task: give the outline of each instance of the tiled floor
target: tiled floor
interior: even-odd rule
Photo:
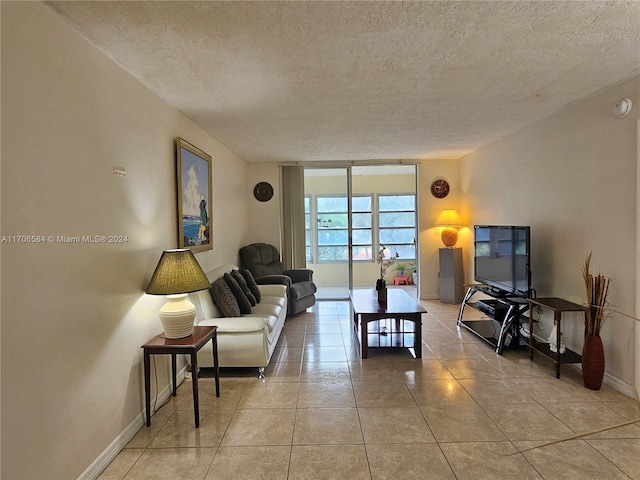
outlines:
[[[264,381],[257,380],[254,371],[223,371],[220,399],[215,397],[212,377],[200,379],[201,427],[194,429],[190,380],[184,382],[175,398],[153,415],[151,428],[144,426],[99,478],[105,479],[293,479],[526,479],[640,479],[640,423],[545,446],[540,445],[617,424],[639,417],[635,402],[607,386],[596,392],[583,388],[578,370],[564,365],[560,381],[554,377],[552,365],[537,357],[532,363],[526,351],[507,351],[502,357],[467,331],[459,332],[456,327],[457,307],[431,301],[423,303],[429,312],[423,319],[423,359],[413,359],[407,350],[374,349],[367,360],[359,360],[357,339],[353,334],[348,302],[319,302],[310,312],[288,319]]]

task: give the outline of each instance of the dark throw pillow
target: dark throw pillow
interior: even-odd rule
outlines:
[[[237,301],[241,314],[247,314],[251,313],[251,305],[240,286],[237,282],[229,273],[226,273],[222,276],[227,283]]]
[[[250,289],[256,300],[259,303],[261,299],[261,293],[255,280],[251,272],[245,269],[238,270],[241,273],[245,280],[249,289]]]
[[[241,312],[236,298],[224,278],[222,276],[212,283],[209,290],[213,300],[216,305],[225,317],[237,317],[241,315]]]
[[[236,281],[253,307],[257,304],[255,297],[249,288],[244,278],[241,273],[237,270],[232,270],[231,275]]]

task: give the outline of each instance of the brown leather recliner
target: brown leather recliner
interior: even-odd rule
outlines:
[[[272,245],[264,243],[254,243],[241,248],[239,252],[240,260],[240,266],[250,271],[258,284],[286,284],[288,294],[288,316],[294,315],[301,312],[314,305],[316,301],[315,294],[317,290],[316,285],[312,282],[313,271],[309,269],[300,269],[284,270],[284,266],[280,259],[280,255],[278,249]]]

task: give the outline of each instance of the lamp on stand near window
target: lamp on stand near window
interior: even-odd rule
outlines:
[[[435,223],[435,227],[443,227],[441,233],[441,239],[446,248],[454,248],[458,238],[458,233],[457,229],[463,226],[461,218],[456,210],[452,209],[445,209],[439,215]]]
[[[193,325],[196,311],[195,307],[188,297],[188,293],[210,288],[210,283],[205,274],[192,253],[190,249],[176,249],[174,250],[165,250],[162,254],[146,290],[146,294],[159,295],[166,295],[167,302],[160,310],[159,314],[166,338],[173,339],[188,337],[193,333]]]

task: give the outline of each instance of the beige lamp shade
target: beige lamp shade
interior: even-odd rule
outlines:
[[[196,308],[187,297],[189,293],[209,288],[210,283],[191,251],[187,249],[164,250],[146,290],[146,294],[161,295],[167,295],[167,302],[161,309],[159,314],[166,338],[174,339],[186,337],[192,334]]]
[[[463,227],[461,218],[456,210],[452,209],[446,209],[441,212],[434,224],[439,227],[444,227],[441,232],[441,239],[445,247],[452,248],[455,246],[458,238],[458,233],[457,228]]]

